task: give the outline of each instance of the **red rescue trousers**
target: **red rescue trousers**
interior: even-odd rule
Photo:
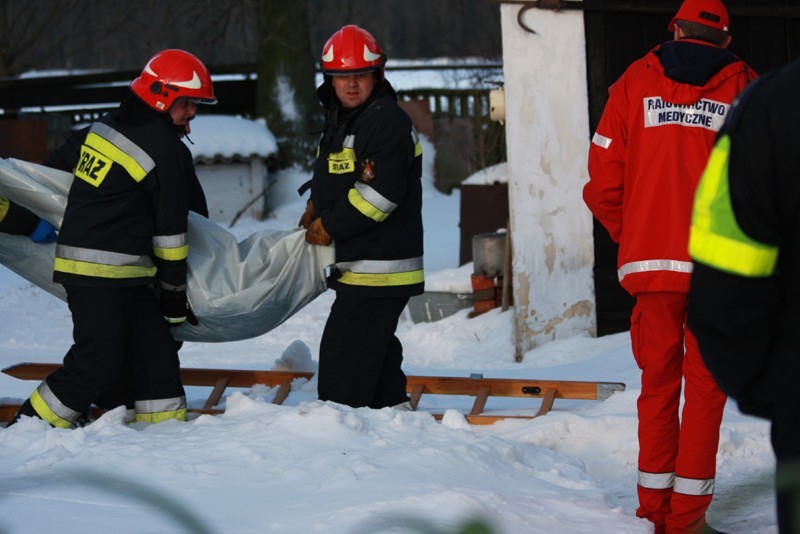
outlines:
[[[719,433],[726,397],[719,389],[700,356],[696,340],[685,324],[686,316],[687,294],[676,292],[647,292],[637,294],[631,320],[631,337],[633,354],[642,373],[641,392],[638,401],[639,476],[638,489],[639,507],[636,515],[654,522],[656,534],[693,533],[702,531],[705,526],[705,514],[713,495]],[[679,418],[682,384],[684,400],[683,412]]]

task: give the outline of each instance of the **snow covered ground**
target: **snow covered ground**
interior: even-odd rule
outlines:
[[[270,403],[276,391],[263,386],[228,391],[222,403],[224,415],[195,417],[187,423],[124,424],[122,410],[111,411],[87,427],[74,430],[53,429],[40,420],[27,418],[9,429],[0,429],[0,533],[161,533],[184,532],[233,533],[461,533],[470,521],[484,522],[496,533],[648,533],[651,524],[636,518],[636,401],[641,385],[626,333],[600,338],[580,337],[553,342],[525,354],[522,363],[513,362],[512,312],[496,310],[471,320],[466,309],[439,322],[415,324],[406,316],[397,330],[405,349],[405,371],[410,374],[501,377],[625,382],[627,389],[603,402],[556,401],[552,413],[534,420],[509,420],[489,426],[471,426],[454,410],[440,423],[424,412],[358,409],[317,401],[314,381],[298,382],[282,407]],[[707,515],[710,525],[729,533],[774,533],[773,460],[767,423],[741,414],[730,402],[722,425],[715,499]],[[71,343],[71,317],[65,304],[0,266],[0,368],[23,362],[59,362]],[[221,344],[187,343],[180,353],[185,367],[316,370],[320,336],[333,296],[328,291],[275,330],[255,339]],[[457,269],[459,194],[447,196],[434,191],[429,164],[425,174],[426,269],[429,290],[468,290],[471,264]],[[265,221],[240,220],[232,231],[242,238],[257,230],[294,228],[305,204],[294,191],[307,177],[296,171],[281,172],[271,193],[272,217]],[[0,402],[22,402],[36,384],[0,375]],[[190,406],[202,407],[209,388],[188,388]],[[441,410],[445,400],[423,397],[421,408]],[[510,407],[492,398],[486,411]]]

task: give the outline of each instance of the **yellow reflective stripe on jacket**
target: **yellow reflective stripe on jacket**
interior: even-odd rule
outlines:
[[[342,262],[335,264],[342,275],[338,280],[343,284],[376,287],[410,285],[424,282],[424,274],[422,257],[401,260],[365,260],[350,262]]]
[[[356,166],[356,156],[355,151],[351,148],[344,148],[341,152],[330,153],[328,156],[328,172],[331,174],[343,174],[355,172]]]
[[[157,270],[149,256],[141,256],[63,245],[59,244],[56,248],[54,269],[59,272],[89,276],[116,279],[127,278],[150,277],[155,276]]]
[[[89,147],[99,152],[124,168],[127,173],[136,181],[140,181],[155,167],[155,163],[149,155],[126,137],[109,126],[100,122],[96,122],[91,127],[84,144]]]
[[[61,428],[71,428],[74,422],[80,414],[62,404],[49,387],[44,380],[31,395],[30,400],[32,406],[40,418],[53,426]]]
[[[185,422],[188,418],[188,413],[186,405],[185,396],[164,399],[138,400],[135,402],[136,422],[144,422],[155,423],[173,419]]]
[[[412,141],[414,145],[415,149],[414,157],[418,157],[422,155],[422,147],[419,136],[414,127],[412,127],[411,135],[412,137]]]
[[[353,188],[348,191],[348,200],[360,213],[378,222],[382,222],[397,208],[397,204],[387,199],[370,186],[361,182],[356,182]]]
[[[157,271],[157,267],[123,266],[105,265],[66,259],[62,258],[55,258],[54,270],[65,273],[104,278],[117,279],[148,277],[154,277]]]
[[[746,277],[770,277],[776,270],[779,248],[775,246],[760,243],[747,236],[738,225],[733,210],[730,196],[728,167],[731,141],[729,135],[723,135],[714,147],[696,193],[689,245],[689,253],[694,260],[719,270]]]
[[[154,236],[152,239],[154,255],[159,258],[170,261],[177,261],[187,259],[189,247],[186,243],[186,233],[167,236]]]
[[[8,199],[0,197],[0,221],[2,221],[6,216],[8,212],[10,205],[10,203]]]

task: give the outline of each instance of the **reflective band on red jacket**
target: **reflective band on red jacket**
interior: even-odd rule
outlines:
[[[619,268],[617,272],[620,282],[627,276],[631,274],[658,271],[670,271],[678,273],[691,273],[692,269],[692,262],[676,260],[660,259],[658,260],[646,260],[627,263]]]

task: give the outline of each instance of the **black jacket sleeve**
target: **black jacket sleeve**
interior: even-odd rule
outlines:
[[[30,235],[34,230],[39,221],[39,217],[25,208],[16,204],[5,198],[0,198],[0,232],[15,235]]]

